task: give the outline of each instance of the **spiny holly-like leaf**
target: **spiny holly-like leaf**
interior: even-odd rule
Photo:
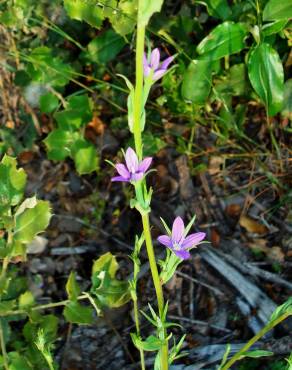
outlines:
[[[32,206],[30,205],[24,208],[22,212],[15,215],[14,240],[17,242],[28,243],[32,241],[37,234],[44,231],[47,227],[50,221],[51,215],[51,211],[49,203],[50,202],[38,200]],[[35,198],[30,198],[32,203]]]
[[[2,160],[0,164],[0,210],[5,207],[14,206],[18,204],[22,198],[26,182],[26,175],[23,169],[17,169],[17,163],[16,159],[5,155]]]

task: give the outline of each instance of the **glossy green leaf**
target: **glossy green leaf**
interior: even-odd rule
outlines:
[[[285,19],[283,20],[281,20],[270,23],[263,25],[262,29],[262,33],[264,37],[271,36],[269,35],[275,34],[279,32],[283,29],[284,29],[289,20]]]
[[[271,116],[277,114],[281,109],[283,104],[284,76],[283,67],[279,56],[276,50],[274,50],[268,43],[263,43],[254,49],[251,53],[248,60],[248,70],[249,78],[254,89],[265,105],[268,113]]]
[[[46,113],[50,113],[55,110],[58,106],[59,102],[58,98],[53,94],[52,93],[48,93],[43,95],[40,97],[40,108],[41,112]]]
[[[70,301],[66,306],[64,309],[63,313],[67,321],[72,323],[83,324],[89,324],[89,325],[93,323],[93,309],[90,307],[84,306],[79,303],[80,302]]]
[[[81,291],[78,282],[77,284],[76,276],[75,272],[71,272],[67,281],[66,286],[66,291],[70,300],[74,301],[77,300],[78,297]]]
[[[197,51],[203,59],[212,60],[219,59],[225,56],[237,53],[242,50],[246,46],[244,41],[247,34],[247,27],[243,24],[226,21],[213,29],[210,34],[201,41],[197,47]]]
[[[203,4],[207,7],[208,13],[212,16],[223,20],[223,21],[229,18],[231,14],[231,10],[228,4],[227,0],[204,0],[200,1],[196,1]]]
[[[27,208],[23,210],[23,212],[15,215],[14,240],[24,243],[28,243],[32,241],[37,234],[44,231],[47,227],[50,221],[51,215],[51,211],[49,203],[50,202],[38,200],[33,207],[27,206]]]
[[[92,26],[98,28],[102,25],[102,22],[104,17],[102,8],[96,1],[90,0],[64,0],[64,6],[67,12],[70,17],[77,20],[86,22]]]
[[[212,67],[211,69],[212,62],[205,60],[193,60],[188,67],[183,77],[182,90],[182,95],[184,99],[193,103],[198,104],[205,104],[206,100],[210,94],[212,81]]]
[[[77,172],[81,175],[90,173],[96,170],[98,166],[98,158],[96,148],[89,142],[84,139],[80,139],[76,141],[72,147],[72,157],[74,161],[76,168]]]
[[[18,204],[22,198],[26,182],[26,175],[23,169],[17,169],[17,163],[16,159],[5,155],[0,163],[0,209],[10,206],[14,206]]]
[[[288,80],[287,80],[284,85],[284,100],[282,112],[282,115],[291,119],[292,121],[292,78]]]
[[[74,139],[70,131],[68,131],[61,129],[55,129],[48,135],[44,141],[44,142],[46,146],[48,157],[51,160],[63,160],[70,155],[71,151],[71,146],[73,142]]]
[[[269,0],[264,9],[263,14],[263,19],[264,21],[275,20],[280,20],[292,18],[292,0],[286,0],[282,1],[276,0]]]
[[[160,12],[163,2],[163,0],[143,0],[140,4],[139,2],[140,8],[139,14],[138,16],[139,18],[138,23],[142,25],[147,25],[152,15],[156,12]]]
[[[114,59],[124,46],[125,42],[124,38],[122,37],[111,29],[109,29],[98,36],[89,43],[87,47],[88,51],[88,56],[91,61],[98,63],[104,64]]]

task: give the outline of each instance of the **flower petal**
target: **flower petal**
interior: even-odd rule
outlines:
[[[138,170],[138,158],[135,152],[132,148],[129,147],[126,152],[125,157],[127,167],[129,171],[129,172],[134,173]]]
[[[118,176],[114,177],[110,180],[113,182],[129,182],[129,179],[125,178],[122,176]]]
[[[116,165],[115,166],[115,167],[117,171],[122,177],[130,179],[128,178],[130,178],[130,174],[125,165],[123,164],[118,164]]]
[[[157,240],[162,244],[165,246],[166,246],[171,249],[172,249],[172,245],[171,238],[169,236],[165,235],[162,235],[158,237]]]
[[[144,175],[144,173],[142,172],[136,172],[138,173],[131,174],[130,182],[131,181],[138,181],[142,179]]]
[[[156,81],[163,77],[167,71],[166,69],[159,69],[155,72],[154,72],[153,76],[153,80]]]
[[[150,66],[154,71],[159,67],[160,59],[160,52],[158,48],[156,48],[152,51],[150,61]]]
[[[164,69],[166,70],[171,62],[174,60],[175,56],[171,56],[167,58],[161,63],[160,68],[160,69]]]
[[[146,55],[146,53],[144,53],[143,58],[143,64],[144,76],[146,77],[150,74],[151,70],[150,65],[149,67],[148,61]]]
[[[138,167],[138,171],[141,172],[145,173],[148,169],[150,166],[152,162],[152,157],[147,157],[143,159],[140,163]]]
[[[177,217],[174,221],[173,223],[172,230],[172,240],[177,243],[179,244],[183,236],[184,230],[184,223],[181,217]]]
[[[195,246],[203,240],[206,236],[207,235],[203,232],[199,232],[197,233],[191,234],[187,237],[186,237],[181,246],[183,249],[190,248],[194,247]]]
[[[174,250],[172,251],[176,254],[175,255],[184,260],[187,259],[188,259],[192,256],[190,254],[187,250]]]

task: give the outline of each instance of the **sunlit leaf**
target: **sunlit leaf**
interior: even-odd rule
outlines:
[[[266,107],[268,114],[272,116],[279,112],[282,108],[283,104],[284,78],[283,66],[277,51],[273,49],[268,43],[263,43],[256,47],[250,54],[248,62],[248,68],[249,78],[254,89],[264,103]]]
[[[263,12],[263,19],[264,21],[271,20],[279,20],[292,18],[292,0],[286,0],[282,1],[276,0],[269,0],[266,5]]]
[[[237,53],[242,50],[246,46],[244,41],[247,34],[247,29],[245,25],[241,23],[237,23],[226,21],[213,29],[210,34],[201,41],[197,47],[197,51],[203,59],[212,60],[219,59],[225,56]]]

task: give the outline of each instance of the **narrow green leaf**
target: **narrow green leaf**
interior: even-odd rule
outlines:
[[[77,300],[78,297],[81,291],[81,290],[78,283],[77,284],[76,276],[75,272],[72,271],[70,274],[66,284],[66,291],[70,300],[74,301]]]
[[[264,21],[273,20],[280,20],[292,18],[292,0],[286,0],[282,1],[276,0],[269,0],[264,9],[263,14],[263,19]]]
[[[291,119],[292,121],[292,78],[285,82],[284,89],[284,102],[282,111],[282,115]]]
[[[273,356],[273,352],[269,351],[261,350],[254,350],[252,351],[244,352],[241,357],[241,358],[245,357],[254,358],[265,357],[269,356]]]
[[[288,300],[278,307],[276,309],[271,316],[270,321],[271,322],[277,319],[284,314],[289,313],[287,314],[292,315],[292,298],[291,296]]]
[[[145,351],[158,351],[161,347],[163,343],[160,339],[152,335],[151,335],[144,341],[139,338],[135,333],[131,333],[131,337],[133,342],[137,349],[141,349]]]
[[[213,29],[210,34],[201,41],[197,47],[197,52],[201,55],[203,59],[211,60],[215,60],[231,54],[237,53],[242,50],[245,46],[244,40],[247,34],[247,27],[243,24],[226,21]]]
[[[249,78],[254,89],[265,105],[269,115],[272,116],[279,112],[282,108],[283,104],[284,78],[284,73],[282,64],[279,56],[276,50],[274,50],[268,43],[262,43],[251,52],[248,62],[248,70]]]

